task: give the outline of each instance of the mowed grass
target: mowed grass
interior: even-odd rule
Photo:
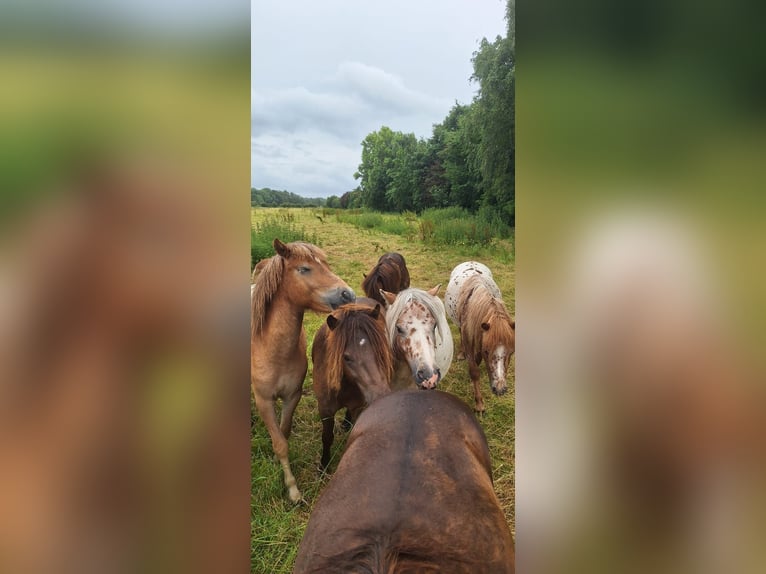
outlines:
[[[253,430],[251,442],[251,572],[265,574],[290,572],[313,506],[330,476],[322,476],[318,469],[321,447],[321,424],[311,389],[312,371],[310,352],[314,334],[327,316],[307,311],[304,322],[308,338],[309,368],[304,385],[304,395],[296,410],[290,445],[290,463],[307,504],[293,505],[286,496],[281,467],[273,455],[270,438],[260,418],[253,412]],[[504,240],[482,247],[426,245],[416,239],[381,232],[375,229],[362,230],[349,223],[343,223],[319,209],[305,208],[278,209],[256,208],[252,210],[252,222],[260,222],[270,217],[292,215],[295,221],[316,239],[327,254],[331,269],[342,278],[360,295],[364,295],[361,285],[363,274],[372,268],[383,251],[398,251],[405,257],[413,287],[429,288],[442,283],[439,295],[443,298],[451,270],[465,260],[479,260],[490,267],[510,312],[514,315],[514,252],[512,240]],[[514,431],[515,414],[513,370],[509,377],[509,392],[499,399],[491,393],[485,369],[482,364],[482,389],[487,411],[481,421],[492,455],[495,490],[511,528],[514,533]],[[455,361],[438,387],[457,396],[473,408],[473,394],[465,361]],[[342,453],[346,436],[336,422],[336,437],[330,471],[334,471]],[[451,322],[456,357],[459,346],[459,333]],[[335,418],[340,421],[342,411]]]

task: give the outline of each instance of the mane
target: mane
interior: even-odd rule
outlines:
[[[329,330],[327,337],[326,352],[327,376],[327,384],[329,388],[336,390],[340,389],[343,373],[344,353],[349,341],[355,341],[362,336],[368,340],[370,351],[374,353],[376,363],[386,375],[389,382],[393,374],[393,361],[391,352],[385,336],[385,331],[381,322],[386,319],[375,319],[368,313],[372,310],[367,305],[346,304],[334,313],[339,322],[335,329]]]
[[[400,292],[394,302],[386,311],[388,344],[393,348],[397,337],[396,322],[403,311],[410,301],[414,300],[423,304],[431,315],[436,319],[437,344],[446,342],[446,334],[450,333],[449,339],[451,343],[451,335],[449,326],[447,322],[446,313],[443,304],[439,298],[429,294],[423,290],[415,288],[409,288]]]
[[[356,572],[362,574],[386,574],[397,571],[397,567],[405,565],[409,568],[416,567],[433,571],[434,567],[454,567],[459,564],[466,568],[472,565],[459,552],[441,548],[437,554],[427,541],[410,540],[395,543],[392,535],[383,535],[371,529],[359,532],[352,532],[357,537],[367,541],[347,550],[332,555],[318,554],[312,557],[312,563],[308,572],[315,573],[331,571],[338,572]]]
[[[399,281],[391,281],[392,274],[396,274],[401,281],[401,271],[398,266],[388,260],[378,261],[376,265],[365,278],[362,283],[362,288],[367,296],[380,301],[382,296],[378,293],[377,281],[380,281],[382,288],[387,291],[395,292],[399,292]]]
[[[492,296],[486,278],[476,275],[467,279],[462,286],[458,299],[456,312],[460,323],[465,346],[478,361],[482,355],[482,346],[483,342],[489,348],[494,348],[498,345],[511,346],[514,335],[510,316],[502,299]],[[481,323],[489,323],[492,327],[485,333],[481,327]]]
[[[280,255],[275,255],[269,259],[260,261],[255,267],[253,274],[251,328],[251,336],[259,336],[263,331],[270,306],[281,285],[285,266],[285,259]],[[300,242],[287,243],[291,259],[308,260],[315,258],[326,264],[326,255],[322,250],[311,244]]]

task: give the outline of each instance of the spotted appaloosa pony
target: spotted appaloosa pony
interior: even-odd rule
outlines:
[[[342,408],[346,407],[346,423],[350,426],[364,407],[390,391],[390,382],[393,371],[393,360],[386,336],[385,319],[379,303],[367,298],[359,298],[355,304],[343,305],[327,317],[326,323],[321,326],[315,336],[312,348],[313,372],[313,388],[323,426],[322,442],[323,446],[321,464],[325,470],[330,462],[330,450],[334,439],[335,413]]]
[[[491,388],[496,395],[501,396],[508,390],[506,380],[510,358],[515,349],[515,322],[510,316],[502,300],[500,291],[493,279],[490,269],[481,263],[471,261],[459,265],[453,269],[445,296],[446,306],[451,319],[460,329],[462,350],[468,363],[469,374],[474,388],[476,412],[484,412],[485,408],[479,385],[479,366],[483,359],[487,367]]]
[[[356,296],[347,284],[330,271],[324,252],[314,245],[298,242],[285,244],[275,238],[273,245],[277,254],[257,269],[252,296],[251,351],[251,381],[257,409],[270,435],[274,451],[282,466],[290,498],[294,503],[302,499],[288,461],[288,439],[291,431],[293,413],[301,397],[302,386],[307,370],[306,337],[302,322],[305,310],[309,309],[321,312],[330,312],[342,304],[354,301]],[[283,400],[281,423],[277,423],[274,407],[277,397]]]
[[[410,276],[404,258],[401,254],[394,252],[390,252],[381,256],[375,266],[368,274],[364,276],[362,287],[367,297],[374,299],[384,305],[386,304],[385,300],[380,293],[380,289],[393,293],[397,293],[410,287]]]
[[[458,398],[440,391],[403,390],[381,397],[362,413],[350,435],[339,466],[314,507],[298,552],[293,572],[297,574],[324,572],[495,574],[514,573],[514,552],[512,535],[493,488],[490,454],[484,433],[470,409]]]
[[[380,291],[387,304],[386,316],[388,341],[394,355],[395,369],[391,385],[394,390],[415,386],[425,389],[433,389],[447,373],[451,364],[453,355],[453,342],[443,303],[437,296],[440,284],[427,291],[415,288],[406,289],[398,294]]]

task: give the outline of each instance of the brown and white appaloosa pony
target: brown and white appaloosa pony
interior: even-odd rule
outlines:
[[[308,309],[320,312],[329,312],[341,305],[356,300],[353,290],[330,270],[324,252],[314,245],[298,242],[285,244],[276,238],[273,244],[277,254],[258,268],[252,290],[251,357],[251,381],[257,409],[270,435],[274,451],[282,466],[290,498],[294,503],[302,499],[290,467],[288,457],[288,439],[291,431],[293,413],[302,395],[302,384],[307,371],[306,338],[303,322],[304,311]],[[279,397],[283,402],[281,421],[277,423],[274,403]]]
[[[410,388],[416,386],[423,389],[433,389],[449,370],[453,356],[453,342],[443,303],[437,296],[440,284],[427,291],[415,288],[410,288],[395,294],[385,291],[380,291],[387,304],[386,316],[388,341],[394,355],[395,367],[392,383],[392,389]]]
[[[403,390],[381,397],[362,413],[350,435],[339,466],[314,507],[292,571],[296,574],[325,572],[493,574],[514,573],[514,544],[510,530],[493,488],[491,461],[485,435],[471,410],[458,398],[440,391]]]
[[[326,469],[330,461],[330,450],[334,440],[335,414],[342,408],[346,407],[345,428],[349,429],[364,407],[390,391],[390,382],[393,371],[393,360],[386,336],[385,316],[378,302],[361,296],[356,303],[343,305],[328,316],[326,322],[317,330],[312,348],[313,372],[313,388],[323,426],[322,442],[323,446],[321,461],[322,468]]]
[[[383,305],[387,304],[379,290],[384,290],[395,294],[410,287],[410,276],[403,256],[396,252],[389,252],[381,256],[375,266],[369,273],[364,276],[362,287],[367,297],[374,299]]]
[[[453,269],[445,296],[447,311],[451,319],[460,329],[462,351],[468,363],[469,374],[474,388],[476,412],[484,412],[485,408],[479,385],[480,372],[479,367],[483,359],[487,367],[491,388],[494,394],[500,396],[506,393],[507,389],[506,381],[510,359],[515,349],[515,322],[510,316],[505,306],[499,289],[488,267],[478,262],[472,261],[460,264]]]

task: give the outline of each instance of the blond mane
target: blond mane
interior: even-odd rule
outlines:
[[[253,273],[253,282],[251,302],[251,337],[260,336],[264,329],[271,304],[282,283],[285,266],[285,258],[280,255],[275,255],[269,259],[260,261],[256,266]],[[326,264],[326,255],[321,249],[311,244],[300,242],[293,242],[286,245],[289,259],[308,260],[317,259],[322,263]]]
[[[513,347],[514,335],[511,318],[502,299],[493,296],[487,279],[479,274],[467,279],[462,286],[457,304],[457,317],[461,326],[461,333],[465,349],[473,355],[477,363],[481,362],[483,346],[489,349],[493,349],[502,344],[509,350]],[[490,324],[491,328],[486,332],[482,329],[482,323]]]
[[[413,299],[423,304],[436,321],[436,339],[435,344],[437,352],[436,357],[437,365],[445,376],[453,359],[453,343],[444,305],[438,297],[432,295],[421,289],[409,288],[398,293],[396,299],[386,310],[388,344],[394,349],[397,337],[396,324],[401,314]]]

